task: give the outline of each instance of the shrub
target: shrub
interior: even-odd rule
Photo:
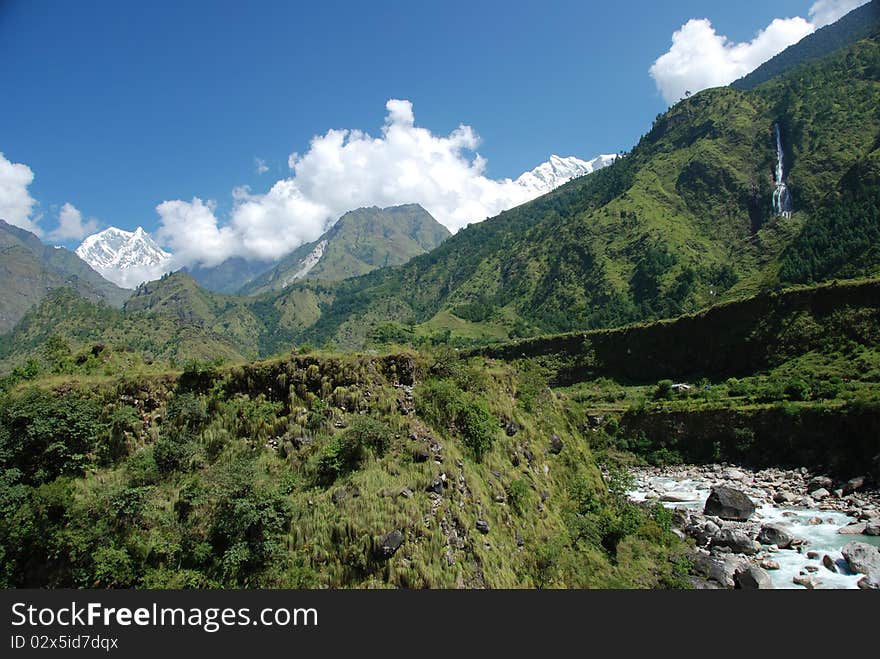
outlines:
[[[166,422],[170,422],[175,428],[187,428],[193,430],[199,430],[208,422],[207,405],[193,392],[177,393],[166,405]]]
[[[393,431],[383,422],[368,416],[358,416],[344,432],[350,442],[367,447],[373,451],[376,455],[381,457],[390,446],[393,436]]]
[[[733,397],[748,396],[751,392],[751,387],[745,382],[741,381],[736,378],[729,378],[726,382],[728,390],[728,395]]]
[[[151,485],[157,483],[160,477],[159,471],[153,456],[154,451],[154,447],[147,447],[132,454],[125,462],[125,472],[130,485],[133,487],[139,487]]]
[[[784,388],[784,393],[789,400],[800,401],[809,399],[810,387],[803,379],[796,378],[788,381]]]
[[[162,434],[153,447],[153,458],[158,469],[161,474],[168,474],[181,468],[190,452],[191,436],[186,430],[173,429],[170,433]]]
[[[669,532],[672,527],[673,515],[673,511],[658,502],[656,502],[651,510],[651,516],[660,528],[665,532]]]
[[[107,428],[99,421],[101,410],[95,401],[72,394],[59,396],[33,389],[0,407],[0,464],[6,468],[16,468],[20,470],[24,481],[36,484],[53,480],[61,475],[77,475],[89,464],[88,454],[93,451],[97,437],[104,437]]]
[[[482,400],[472,398],[459,389],[452,381],[433,379],[424,383],[416,392],[416,408],[419,415],[426,419],[438,430],[446,430],[458,433],[467,447],[471,449],[477,461],[481,461],[484,455],[490,450],[498,429],[498,422]]]
[[[367,417],[357,417],[350,427],[332,438],[319,458],[317,464],[318,484],[329,485],[339,477],[356,469],[364,462],[370,452],[378,456],[382,456],[390,445],[393,433],[389,427],[380,421]]]
[[[665,379],[659,381],[654,392],[654,396],[655,400],[672,399],[672,388],[673,384],[672,380]]]

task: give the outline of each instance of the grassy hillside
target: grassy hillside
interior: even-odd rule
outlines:
[[[682,585],[684,544],[671,532],[664,509],[642,510],[625,501],[624,482],[614,470],[603,475],[580,426],[549,389],[536,390],[533,381],[508,367],[460,360],[456,356],[399,354],[386,357],[300,357],[221,370],[192,369],[183,373],[96,383],[88,380],[42,381],[0,397],[0,581],[4,587],[492,587],[676,587]]]
[[[129,293],[104,279],[77,256],[65,249],[45,245],[33,234],[0,220],[0,333],[11,330],[28,309],[39,303],[50,290],[65,287],[73,288],[89,300],[105,302],[113,306],[120,306]]]
[[[477,351],[485,356],[508,361],[526,358],[542,360],[553,369],[553,382],[568,383],[601,377],[611,377],[634,383],[654,382],[664,378],[711,378],[739,376],[771,368],[811,350],[846,351],[853,345],[874,347],[880,344],[880,279],[867,280],[798,288],[764,294],[714,306],[698,313],[673,319],[612,329],[534,338],[482,348]]]

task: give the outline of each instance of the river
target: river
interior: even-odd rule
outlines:
[[[678,507],[701,513],[713,486],[726,485],[744,491],[757,506],[747,524],[736,523],[729,526],[749,528],[753,538],[763,524],[774,522],[783,523],[792,535],[804,541],[799,549],[773,549],[763,546],[752,560],[756,565],[767,560],[777,563],[779,568],[766,570],[775,588],[804,588],[792,579],[812,575],[816,588],[833,589],[858,589],[857,583],[864,575],[851,573],[840,549],[853,539],[880,547],[880,537],[862,534],[840,534],[839,530],[877,511],[875,492],[858,493],[843,497],[839,491],[818,502],[806,493],[812,476],[800,470],[752,472],[746,469],[724,465],[706,466],[678,466],[665,469],[651,468],[637,469],[633,472],[635,484],[628,496],[635,501],[658,500],[671,509]],[[785,503],[774,503],[774,494],[784,490],[793,501]],[[827,554],[833,562],[834,572],[822,563]]]

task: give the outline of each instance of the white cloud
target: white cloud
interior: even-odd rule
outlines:
[[[360,130],[334,129],[313,138],[305,154],[292,153],[288,160],[293,175],[277,181],[265,194],[253,194],[246,186],[233,190],[233,208],[227,222],[219,220],[212,205],[199,199],[167,201],[157,207],[161,223],[156,237],[175,252],[179,265],[216,265],[232,255],[263,259],[279,258],[306,242],[316,240],[343,212],[364,206],[387,206],[418,202],[453,232],[469,223],[480,221],[532,198],[533,194],[509,179],[491,179],[485,176],[486,161],[475,151],[480,141],[472,127],[462,125],[444,137],[416,125],[411,101],[392,99],[386,103],[387,116],[378,138]]]
[[[162,202],[156,209],[160,216],[161,222],[156,235],[158,242],[173,249],[176,268],[202,261],[210,265],[215,265],[232,256],[236,243],[236,238],[231,227],[219,227],[214,212],[214,205],[210,202],[206,203],[196,197],[190,202],[178,200]]]
[[[29,195],[28,186],[34,181],[34,173],[27,165],[19,163],[12,163],[0,151],[0,219],[40,236],[43,230],[37,225],[41,216],[34,217],[34,208],[37,204],[36,200]]]
[[[254,158],[255,169],[257,174],[261,175],[269,171],[269,167],[267,166],[266,161],[260,158]]]
[[[745,75],[789,46],[821,27],[836,20],[867,0],[817,0],[809,10],[810,21],[802,17],[776,18],[750,41],[737,43],[730,41],[726,36],[718,34],[708,19],[691,19],[672,35],[672,47],[654,62],[649,71],[666,102],[674,103],[684,96],[687,91],[696,92],[706,88],[726,85]]]
[[[58,217],[59,222],[58,227],[49,233],[48,237],[52,240],[58,241],[75,240],[80,240],[98,230],[99,224],[97,220],[93,218],[89,218],[84,222],[80,211],[70,203],[65,203],[60,210]]]
[[[814,24],[817,29],[836,21],[847,13],[869,1],[867,0],[817,0],[811,7],[809,11],[810,22]]]

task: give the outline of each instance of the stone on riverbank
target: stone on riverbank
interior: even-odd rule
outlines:
[[[738,569],[742,569],[748,565],[746,559],[732,555],[717,556],[698,553],[690,556],[695,574],[708,580],[716,582],[726,588],[734,588],[736,584],[734,577]]]
[[[737,588],[750,590],[761,589],[773,589],[772,581],[768,573],[763,568],[751,565],[746,568],[738,570],[734,576]]]

